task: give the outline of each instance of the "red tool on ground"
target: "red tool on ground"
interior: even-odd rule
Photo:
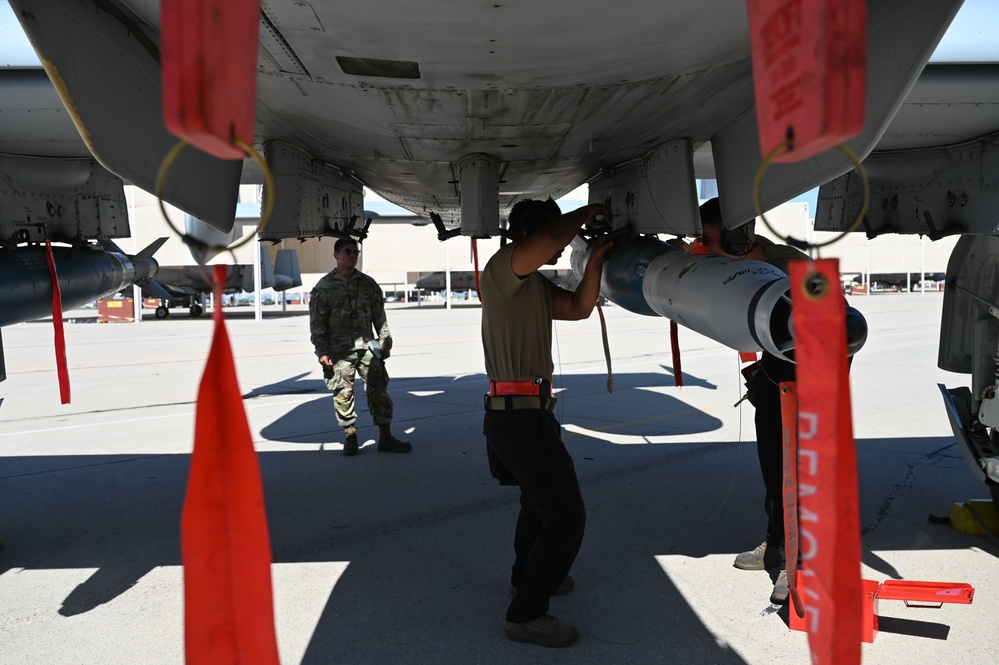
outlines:
[[[902,580],[888,580],[881,583],[863,578],[861,594],[861,640],[872,644],[879,630],[878,608],[880,600],[902,600],[907,607],[938,608],[945,604],[971,604],[974,597],[974,588],[966,583],[933,582]],[[800,617],[793,611],[789,613],[789,625],[792,630],[808,631],[807,619]],[[804,594],[804,579],[799,571],[798,578],[798,589]]]

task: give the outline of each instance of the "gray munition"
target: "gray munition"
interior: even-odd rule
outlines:
[[[127,256],[111,243],[107,249],[94,246],[72,247],[53,247],[53,255],[59,280],[63,310],[72,309],[115,293],[135,283],[159,297],[170,297],[153,278],[159,266],[152,255],[166,240],[161,238],[134,256]],[[3,301],[0,305],[0,327],[47,317],[52,313],[52,281],[44,247],[21,248],[16,251],[0,252],[0,282],[3,286]]]
[[[621,236],[604,265],[600,293],[615,304],[636,313],[651,316],[663,316],[731,348],[741,351],[766,351],[793,361],[794,341],[788,278],[782,271],[766,263],[711,255],[691,255],[652,237]],[[852,355],[862,347],[867,337],[867,322],[859,311],[847,306],[847,354]],[[574,274],[581,276],[590,247],[578,239],[574,243],[572,262]]]

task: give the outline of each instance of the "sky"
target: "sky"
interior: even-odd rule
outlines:
[[[999,62],[999,42],[994,39],[994,28],[999,20],[999,3],[995,0],[966,0],[930,59],[930,63],[952,63]]]

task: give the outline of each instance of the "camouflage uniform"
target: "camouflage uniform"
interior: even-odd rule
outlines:
[[[320,280],[311,292],[310,309],[311,338],[317,358],[327,354],[334,363],[332,367],[323,367],[326,386],[333,392],[338,424],[345,428],[356,423],[354,391],[355,375],[359,374],[364,384],[369,410],[376,425],[389,425],[393,415],[393,403],[387,391],[389,379],[384,362],[374,357],[366,344],[373,339],[377,339],[385,351],[391,350],[392,340],[385,313],[383,292],[373,279],[358,271],[345,278],[335,269]]]

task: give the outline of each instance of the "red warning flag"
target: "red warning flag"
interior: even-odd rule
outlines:
[[[813,665],[859,665],[861,657],[862,618],[859,513],[855,444],[853,439],[846,345],[845,303],[839,288],[839,262],[834,259],[790,262],[789,270],[795,335],[795,357],[797,364],[798,430],[799,539],[805,590],[806,619]],[[821,291],[814,288],[816,283],[822,283]]]
[[[844,142],[861,131],[864,119],[866,86],[867,0],[748,0],[749,20],[755,97],[761,152],[766,155],[788,138],[793,139],[792,147],[774,158],[775,163],[799,161]]]
[[[272,665],[279,664],[274,625],[271,577],[271,553],[260,472],[242,402],[221,307],[221,285],[226,279],[226,266],[215,266],[216,297],[214,338],[198,393],[194,449],[191,459],[189,483],[182,515],[182,553],[185,593],[185,649],[187,665],[249,664]]]
[[[67,404],[71,402],[70,391],[70,386],[68,373],[61,293],[53,251],[50,241],[46,238],[46,258],[53,285],[53,292],[52,305],[54,332],[54,342],[58,381],[60,392],[61,404]]]
[[[782,427],[782,489],[784,524],[784,544],[786,564],[786,573],[794,612],[800,617],[804,617],[804,607],[797,588],[797,577],[799,548],[797,467],[798,457],[797,434],[797,391],[795,381],[779,383]]]
[[[673,366],[674,386],[681,387],[684,385],[682,372],[681,359],[678,336],[678,325],[676,321],[670,320],[670,338],[672,361]]]
[[[260,0],[163,0],[161,10],[161,50],[164,120],[169,131],[209,154],[225,159],[243,159],[245,151],[232,143],[235,137],[252,144],[254,138],[255,100],[260,12]]]
[[[482,299],[480,284],[480,275],[478,255],[477,242],[476,238],[472,238],[471,243],[472,255],[473,255],[475,283],[476,287],[477,297],[481,303]]]

